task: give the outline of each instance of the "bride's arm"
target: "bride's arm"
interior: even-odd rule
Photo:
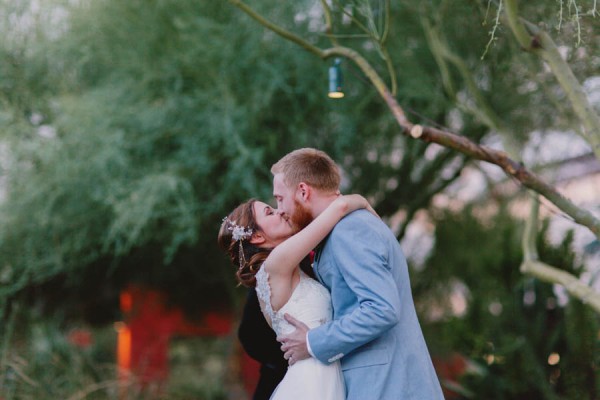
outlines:
[[[269,255],[265,261],[265,267],[270,274],[291,275],[294,269],[306,255],[318,245],[330,232],[340,219],[357,209],[366,208],[375,213],[365,198],[359,194],[340,196],[335,200],[318,216],[306,227],[277,246]]]

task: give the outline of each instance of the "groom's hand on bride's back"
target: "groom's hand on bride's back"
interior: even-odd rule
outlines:
[[[287,335],[277,337],[277,340],[282,343],[281,349],[284,353],[284,358],[288,361],[290,366],[296,363],[297,361],[309,358],[311,356],[307,349],[306,339],[307,333],[309,329],[307,325],[288,314],[284,314],[286,321],[296,328],[294,331]]]

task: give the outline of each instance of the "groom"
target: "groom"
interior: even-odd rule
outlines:
[[[290,364],[312,356],[326,364],[340,360],[346,385],[348,400],[376,399],[381,400],[435,400],[444,399],[417,317],[411,293],[407,264],[396,238],[384,223],[366,210],[358,210],[341,220],[328,237],[319,245],[314,263],[315,274],[331,293],[333,308],[333,321],[310,330],[301,322],[286,314],[286,319],[297,328],[293,333],[278,339]],[[339,192],[340,176],[339,168],[327,154],[316,149],[302,148],[288,154],[270,168],[273,175],[273,192],[279,211],[285,213],[297,228],[302,229],[334,200]]]

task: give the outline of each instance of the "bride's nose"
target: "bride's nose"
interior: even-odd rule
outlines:
[[[281,216],[282,217],[286,218],[286,215],[284,211],[282,210],[276,209],[275,211],[277,215]]]

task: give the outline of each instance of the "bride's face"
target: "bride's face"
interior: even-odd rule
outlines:
[[[282,214],[267,204],[256,200],[253,205],[256,222],[260,228],[265,238],[265,245],[268,247],[274,247],[288,238],[294,233],[292,226],[288,218],[283,216]]]

